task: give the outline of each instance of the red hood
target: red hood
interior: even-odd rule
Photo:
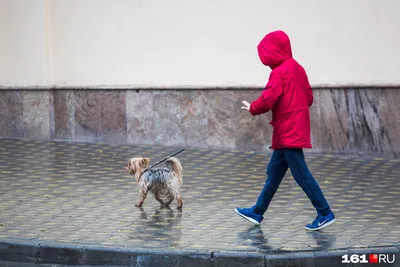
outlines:
[[[277,67],[284,61],[292,57],[292,53],[290,41],[289,37],[282,31],[275,31],[266,35],[261,41],[257,47],[260,60],[264,65],[268,66],[272,69]]]

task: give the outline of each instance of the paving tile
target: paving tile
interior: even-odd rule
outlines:
[[[142,209],[134,207],[138,194],[134,178],[124,171],[125,162],[130,156],[149,156],[154,163],[175,152],[175,148],[156,146],[120,145],[0,139],[0,239],[27,239],[51,242],[116,246],[172,250],[236,251],[244,252],[293,251],[318,251],[376,246],[400,246],[400,203],[398,199],[400,192],[400,159],[355,158],[348,156],[324,155],[308,155],[307,159],[311,170],[320,184],[337,217],[337,222],[323,231],[310,233],[303,230],[304,225],[314,219],[315,213],[306,196],[288,172],[270,206],[260,227],[252,226],[234,213],[235,206],[252,206],[265,181],[265,168],[270,154],[204,150],[188,150],[178,156],[184,168],[184,183],[182,190],[184,205],[182,211],[177,210],[174,201],[170,208],[161,208],[152,196],[148,196]]]

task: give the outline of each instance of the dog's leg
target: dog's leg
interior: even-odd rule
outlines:
[[[180,192],[177,192],[175,196],[176,200],[178,203],[178,209],[181,209],[183,204],[182,197]]]
[[[183,202],[182,198],[179,192],[176,196],[177,201],[178,205],[177,208],[180,209],[182,208]]]
[[[148,191],[147,187],[142,187],[140,190],[139,200],[137,204],[134,206],[139,207],[141,207],[142,206],[147,195],[147,191]]]
[[[164,203],[162,199],[160,197],[158,192],[157,191],[154,195],[156,200],[162,205],[164,205]]]
[[[169,206],[172,201],[173,201],[174,197],[173,195],[169,195],[169,198],[165,205],[168,206]]]

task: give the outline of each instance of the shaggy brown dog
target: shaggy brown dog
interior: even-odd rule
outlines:
[[[182,167],[179,160],[173,157],[169,158],[166,162],[167,168],[146,169],[148,168],[150,162],[150,158],[143,158],[139,157],[135,158],[131,158],[125,166],[126,170],[135,177],[139,190],[139,200],[136,206],[141,208],[149,190],[154,194],[155,198],[161,205],[165,205],[167,206],[176,198],[179,210],[182,206],[182,198],[180,192],[180,188],[182,184]]]

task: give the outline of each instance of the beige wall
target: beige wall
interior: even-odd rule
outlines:
[[[47,85],[74,86],[150,86],[165,87],[188,86],[263,86],[270,72],[259,63],[256,46],[261,38],[269,31],[280,28],[285,30],[291,37],[295,57],[307,68],[312,85],[400,85],[400,53],[398,49],[400,45],[400,18],[397,14],[400,4],[395,0],[343,0],[333,1],[309,0],[305,1],[239,0],[203,0],[199,1],[171,0],[0,0],[0,84],[24,86]]]
[[[48,39],[47,28],[46,8],[45,1],[33,0],[0,0],[0,85],[42,86],[52,82],[50,75],[51,72],[49,68],[50,55],[47,43]]]

